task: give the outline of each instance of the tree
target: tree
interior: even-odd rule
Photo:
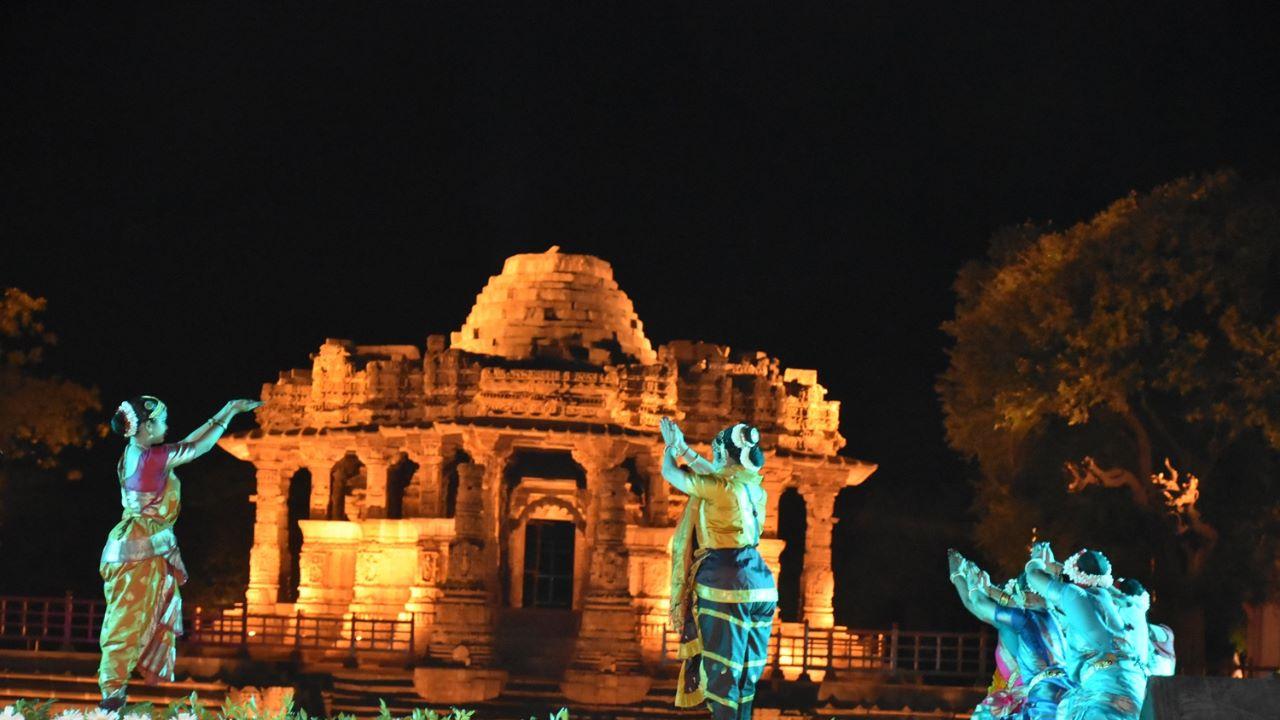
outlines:
[[[8,288],[0,301],[0,450],[7,460],[32,460],[42,467],[52,467],[60,453],[69,448],[90,446],[96,428],[86,421],[87,413],[101,411],[98,391],[68,380],[41,374],[40,368],[46,350],[56,343],[56,336],[45,329],[38,316],[46,309],[47,300],[33,297],[18,289]]]
[[[955,342],[938,383],[949,444],[977,464],[978,544],[1011,574],[1024,561],[1027,542],[1035,533],[1072,549],[1087,544],[1107,550],[1120,574],[1141,578],[1156,591],[1154,613],[1169,612],[1179,633],[1180,666],[1194,671],[1203,667],[1206,608],[1216,624],[1207,630],[1220,642],[1231,630],[1215,618],[1238,613],[1241,600],[1275,591],[1277,538],[1280,534],[1280,483],[1276,481],[1280,446],[1280,208],[1274,187],[1248,190],[1233,172],[1181,179],[1117,201],[1092,219],[1062,230],[1028,224],[996,233],[987,259],[968,264],[958,274],[956,317],[942,326]]]
[[[60,564],[47,562],[48,555],[30,553],[31,538],[39,538],[43,551],[55,554],[82,536],[55,530],[48,508],[59,507],[59,522],[74,522],[83,504],[67,503],[67,486],[51,476],[55,469],[62,475],[74,478],[77,473],[58,466],[70,449],[89,447],[97,433],[106,430],[87,421],[87,414],[101,410],[97,391],[41,371],[45,353],[57,340],[38,319],[47,302],[10,287],[0,298],[0,454],[0,560],[0,575],[10,586],[43,587],[60,581]],[[27,548],[27,552],[13,552],[14,547]]]

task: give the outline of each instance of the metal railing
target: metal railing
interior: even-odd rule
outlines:
[[[245,612],[243,607],[208,610],[198,608],[184,619],[185,634],[179,641],[185,645],[310,650],[344,650],[350,653],[397,653],[412,658],[415,628],[412,616],[407,620],[353,616],[311,616],[300,613],[286,616]],[[20,648],[30,650],[68,650],[97,648],[105,607],[103,600],[78,599],[68,594],[63,597],[26,597],[0,596],[0,647]]]
[[[807,622],[774,622],[768,650],[768,665],[791,680],[803,673],[815,678],[830,671],[846,673],[899,673],[934,679],[963,679],[987,684],[994,667],[994,641],[989,633],[981,632],[972,633],[904,631],[895,626],[889,630],[811,627]],[[641,646],[655,649],[661,663],[675,662],[679,639],[665,622],[641,619]]]
[[[191,645],[232,646],[306,650],[346,650],[352,654],[377,652],[403,654],[411,659],[414,647],[415,624],[411,614],[408,620],[351,616],[319,616],[300,613],[293,615],[279,615],[248,613],[240,607],[204,613],[199,607],[191,618],[184,641]]]
[[[105,603],[100,600],[78,599],[69,593],[62,597],[26,597],[0,596],[0,646],[39,650],[70,650],[89,645],[97,648]]]
[[[774,622],[768,650],[768,665],[791,680],[805,672],[813,679],[831,671],[843,673],[899,673],[934,679],[961,679],[985,684],[992,675],[994,644],[989,633],[902,631],[895,626],[889,630],[811,627],[807,622]],[[403,654],[409,662],[415,657],[415,620],[353,616],[279,615],[247,613],[243,606],[210,610],[198,608],[184,619],[185,634],[181,641],[183,645],[251,649],[342,651],[351,656],[368,653]],[[103,600],[77,599],[70,594],[63,597],[0,597],[0,646],[37,650],[96,649],[105,607]],[[677,633],[651,616],[640,620],[641,647],[659,664],[675,662],[679,641]]]

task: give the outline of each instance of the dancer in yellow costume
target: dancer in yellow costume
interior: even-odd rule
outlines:
[[[153,396],[141,396],[122,403],[111,420],[112,429],[129,440],[117,466],[123,510],[122,520],[111,530],[101,556],[100,574],[103,579],[106,608],[100,638],[102,657],[99,668],[99,683],[103,696],[101,707],[115,711],[124,705],[129,677],[136,668],[148,684],[173,680],[177,638],[182,632],[182,609],[179,588],[188,577],[172,530],[180,510],[180,485],[173,469],[210,451],[236,414],[258,408],[261,402],[235,399],[179,443],[163,444],[167,423],[167,407]]]
[[[777,598],[775,579],[757,549],[765,516],[766,495],[760,474],[765,461],[758,430],[741,422],[717,434],[712,442],[713,458],[709,464],[689,448],[677,424],[664,417],[660,427],[667,446],[662,471],[664,479],[691,497],[673,539],[672,601],[671,626],[681,628],[680,656],[683,660],[675,703],[681,707],[692,707],[705,701],[714,720],[750,720],[758,680],[765,666]],[[677,457],[688,463],[689,470],[681,469],[676,463]],[[699,548],[692,550],[695,537]]]

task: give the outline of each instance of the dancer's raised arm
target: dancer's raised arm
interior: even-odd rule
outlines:
[[[261,406],[263,402],[249,399],[238,399],[229,401],[214,416],[198,427],[180,442],[175,445],[168,458],[168,467],[175,467],[191,461],[205,454],[211,450],[227,429],[232,418],[238,414],[251,411]]]
[[[955,587],[965,608],[982,622],[996,627],[995,616],[998,605],[988,592],[989,579],[984,572],[954,549],[948,549],[948,555],[951,581]]]
[[[688,495],[696,495],[694,474],[680,468],[675,458],[683,459],[696,474],[708,474],[713,471],[713,466],[687,445],[682,432],[674,421],[665,417],[660,420],[660,430],[666,446],[661,474],[670,484]]]

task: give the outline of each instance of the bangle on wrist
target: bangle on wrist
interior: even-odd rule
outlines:
[[[228,427],[228,425],[219,421],[215,418],[211,418],[209,421],[211,424],[216,425],[222,427],[225,431]]]

